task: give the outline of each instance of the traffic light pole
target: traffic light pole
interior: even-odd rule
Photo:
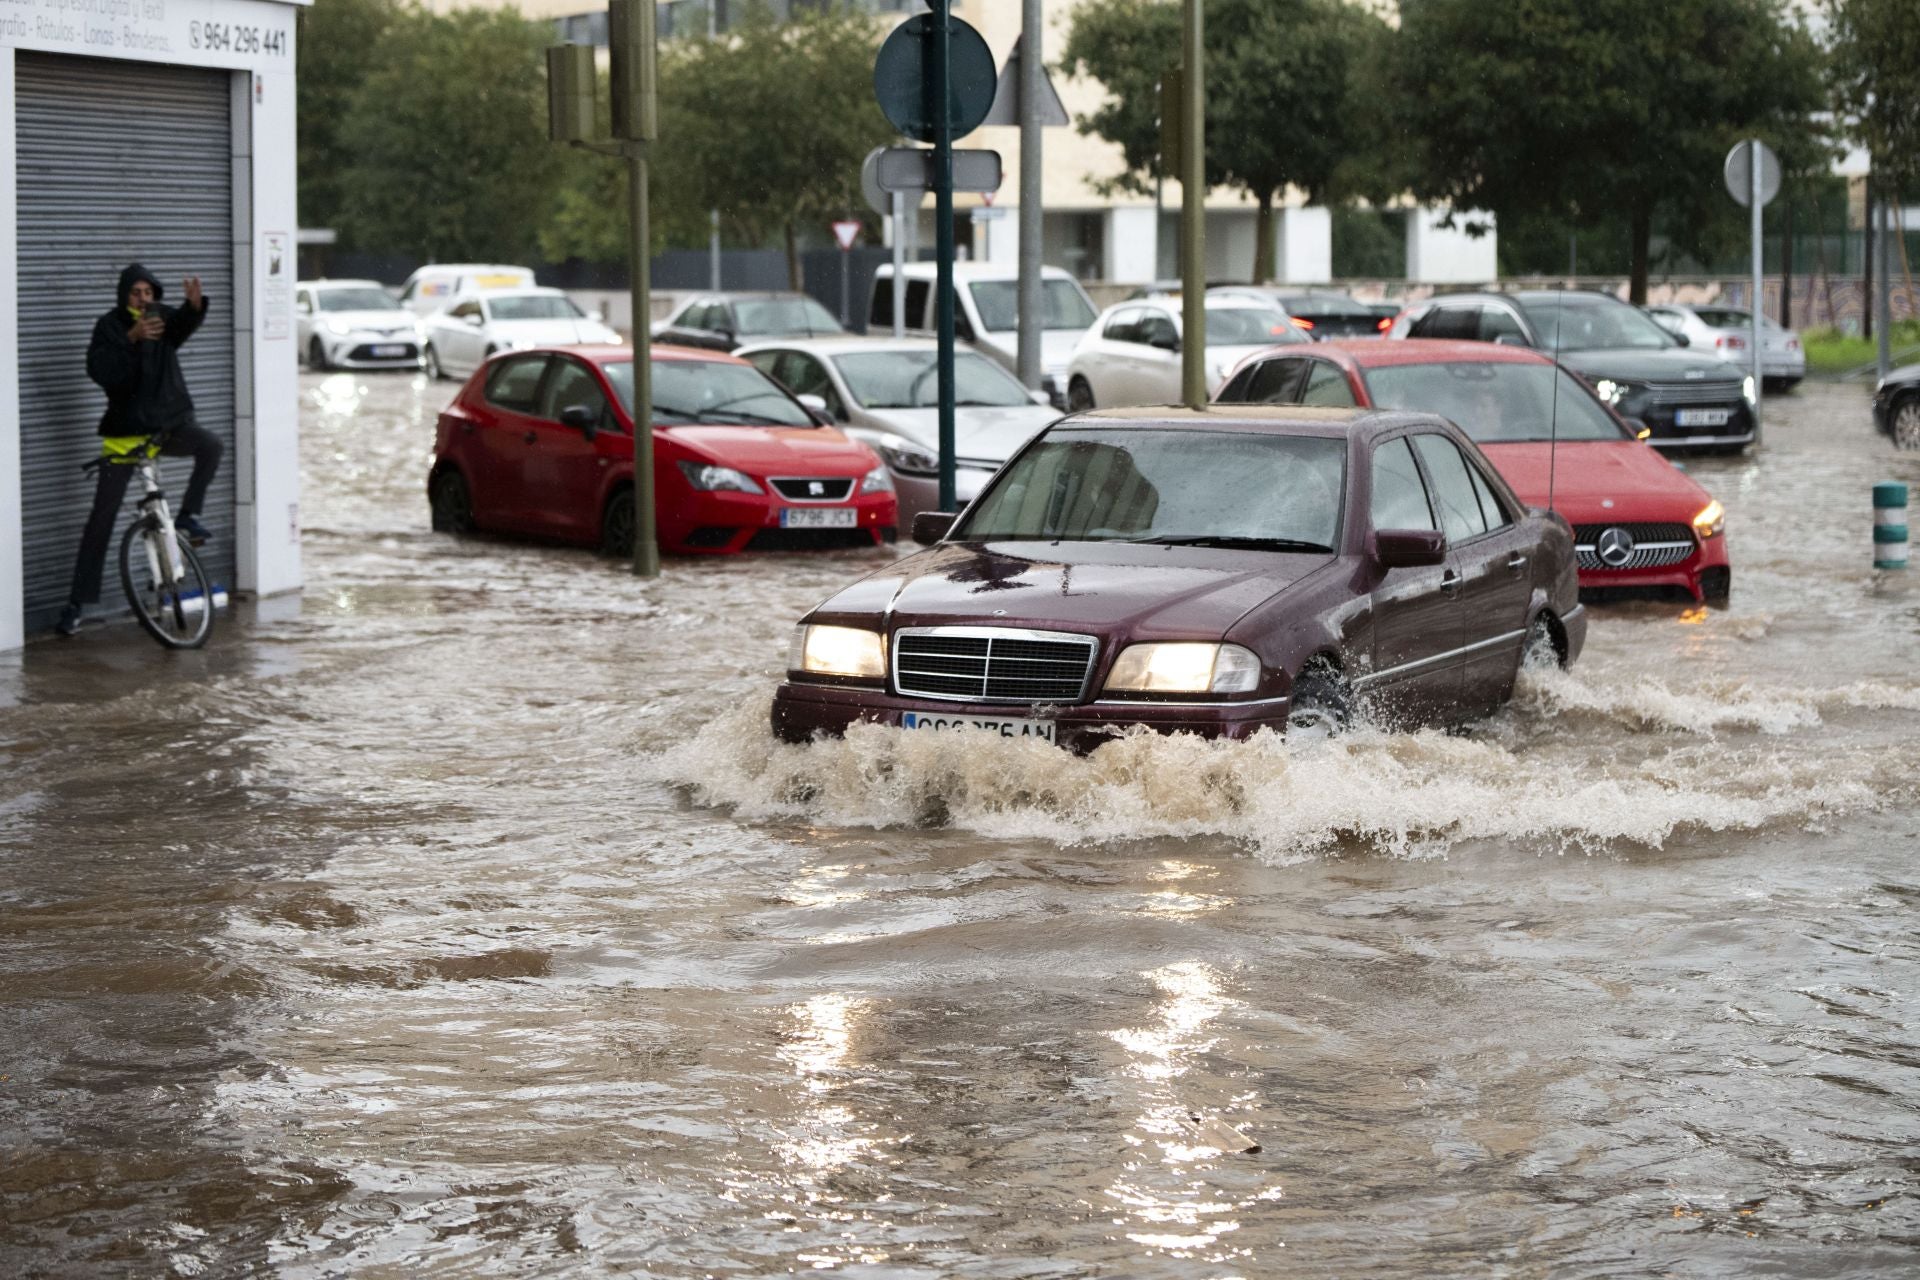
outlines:
[[[1182,288],[1182,401],[1189,408],[1198,409],[1207,404],[1205,282],[1205,163],[1203,25],[1201,0],[1183,0],[1182,31],[1183,57],[1181,151],[1182,215],[1180,245]]]
[[[630,220],[630,304],[632,309],[634,458],[633,486],[634,534],[632,572],[639,577],[658,577],[661,565],[656,526],[651,380],[650,289],[649,142],[628,142]]]
[[[950,0],[930,0],[933,20],[932,47],[927,84],[932,107],[936,209],[936,264],[938,431],[939,454],[939,510],[949,512],[957,510],[955,474],[955,308],[953,267],[955,251],[953,188],[952,105],[949,84],[951,40]]]

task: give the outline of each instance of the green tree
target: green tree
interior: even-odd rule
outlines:
[[[1920,6],[1912,0],[1827,0],[1832,42],[1831,80],[1837,109],[1848,121],[1848,131],[1872,156],[1876,179],[1910,192],[1920,175]]]
[[[435,15],[410,6],[397,12],[373,51],[340,125],[337,143],[348,158],[341,177],[341,223],[354,242],[435,259],[522,259],[532,254],[539,229],[551,213],[562,156],[547,139],[544,46],[552,39],[549,25],[525,20],[512,10]]]
[[[338,227],[344,201],[344,184],[350,154],[340,141],[339,130],[373,56],[397,11],[393,0],[320,0],[298,11],[296,112],[298,124],[297,153],[300,217],[303,226]]]
[[[1299,188],[1311,202],[1332,202],[1385,185],[1380,133],[1364,70],[1384,47],[1389,28],[1374,13],[1341,0],[1210,0],[1206,13],[1207,184],[1240,188],[1254,200],[1258,211],[1253,279],[1274,275],[1272,209],[1289,187]],[[1106,181],[1107,189],[1145,193],[1161,175],[1158,84],[1179,65],[1180,8],[1163,0],[1091,0],[1076,10],[1062,52],[1062,66],[1071,74],[1097,79],[1109,93],[1106,102],[1078,122],[1080,132],[1105,138],[1121,147],[1123,170]]]
[[[1804,27],[1787,20],[1781,0],[1522,0],[1516,7],[1473,0],[1403,0],[1391,74],[1393,109],[1411,143],[1412,188],[1420,198],[1522,218],[1560,215],[1582,226],[1621,217],[1627,225],[1632,300],[1645,300],[1651,238],[1657,217],[1677,249],[1706,257],[1717,230],[1724,233],[1728,201],[1719,177],[1724,154],[1739,138],[1757,135],[1779,150],[1789,171],[1810,170],[1827,154],[1813,115],[1823,107],[1821,51]]]

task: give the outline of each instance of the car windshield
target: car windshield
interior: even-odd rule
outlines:
[[[1344,295],[1322,294],[1276,296],[1275,300],[1290,315],[1306,317],[1340,316],[1371,317],[1376,314],[1372,307]]]
[[[1367,369],[1363,374],[1371,402],[1375,407],[1435,413],[1452,421],[1478,443],[1621,440],[1628,437],[1582,384],[1561,369],[1530,362],[1396,365]]]
[[[924,408],[937,406],[936,350],[927,349],[859,352],[833,358],[855,400],[864,408],[876,410]],[[955,360],[955,393],[958,406],[1005,407],[1030,405],[1031,401],[1024,388],[998,365],[974,352],[957,352]]]
[[[997,479],[966,517],[955,538],[973,541],[1046,540],[1158,542],[1327,552],[1335,545],[1345,477],[1346,445],[1343,439],[1273,433],[1139,428],[1056,430],[1023,452]]]
[[[1245,307],[1209,307],[1206,311],[1206,338],[1208,346],[1231,346],[1264,345],[1309,341],[1303,332],[1276,309]]]
[[[398,304],[384,289],[372,287],[319,290],[315,295],[318,309],[323,312],[370,311],[396,310]]]
[[[1563,351],[1630,348],[1645,349],[1669,348],[1678,345],[1668,333],[1644,313],[1623,303],[1602,299],[1541,299],[1521,299],[1521,304],[1546,350]]]
[[[807,427],[816,425],[803,408],[754,366],[720,361],[682,360],[657,360],[652,362],[652,394],[655,422]],[[633,413],[633,365],[629,359],[603,366],[629,416]]]
[[[1074,281],[1059,279],[1043,279],[1041,291],[1042,328],[1050,330],[1080,330],[1091,326],[1095,318],[1095,311]],[[969,285],[983,328],[989,332],[1018,330],[1017,281],[976,281]]]
[[[803,334],[835,334],[844,332],[843,327],[820,303],[809,297],[738,299],[734,304],[740,335],[785,336]]]
[[[584,318],[584,314],[570,299],[559,295],[510,295],[489,299],[487,304],[495,321],[570,319]]]

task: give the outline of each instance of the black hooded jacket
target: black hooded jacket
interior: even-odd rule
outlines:
[[[148,435],[160,433],[192,420],[194,409],[176,353],[205,319],[207,304],[204,296],[199,307],[170,308],[159,304],[163,286],[142,265],[132,264],[120,274],[117,306],[97,320],[87,353],[87,374],[107,394],[108,406],[97,428],[102,437]],[[156,300],[152,308],[163,317],[164,327],[162,339],[135,343],[130,336],[134,318],[127,306],[131,287],[142,280],[151,286]]]

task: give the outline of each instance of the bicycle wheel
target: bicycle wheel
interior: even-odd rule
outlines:
[[[140,520],[127,527],[120,547],[120,572],[123,589],[140,625],[161,645],[179,650],[204,646],[212,631],[214,602],[210,583],[197,557],[184,541],[176,541],[182,572],[177,580],[169,573],[161,531],[152,521]]]

